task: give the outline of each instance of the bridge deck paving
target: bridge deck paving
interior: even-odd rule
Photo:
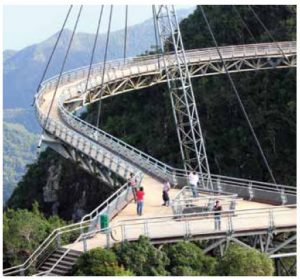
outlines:
[[[110,238],[110,244],[121,241],[123,233],[120,226],[116,226],[119,223],[127,224],[125,228],[126,238],[134,240],[144,233],[145,224],[144,219],[151,218],[158,216],[167,216],[172,215],[171,207],[162,206],[162,183],[151,177],[145,174],[142,184],[145,192],[144,203],[144,210],[142,216],[137,216],[136,211],[136,205],[133,201],[126,206],[120,213],[113,218],[111,222],[112,232]],[[232,218],[234,229],[243,230],[267,229],[268,225],[269,215],[269,211],[259,212],[259,209],[268,208],[276,208],[276,206],[257,202],[242,200],[237,200],[237,210],[252,209],[254,214],[243,216],[236,216]],[[149,224],[149,237],[156,238],[183,236],[187,233],[184,220],[175,220],[170,217],[160,221],[151,222],[151,227]],[[215,232],[214,227],[214,222],[213,218],[189,218],[189,229],[192,234],[210,234]],[[275,221],[276,225],[285,226],[296,224],[296,209],[286,209],[281,212],[276,212]],[[87,240],[87,250],[98,247],[105,247],[107,243],[107,238],[105,234],[99,233]],[[65,248],[70,248],[74,250],[83,251],[83,242],[70,244],[65,246]],[[228,218],[222,216],[222,228],[221,232],[225,233],[228,229]],[[179,189],[171,189],[170,194],[171,200],[179,191]]]

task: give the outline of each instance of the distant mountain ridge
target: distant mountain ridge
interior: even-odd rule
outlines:
[[[40,43],[29,46],[17,52],[10,50],[4,51],[3,81],[4,85],[4,109],[10,108],[28,108],[32,102],[35,91],[56,40],[58,33]],[[138,24],[134,25],[128,28],[127,43],[127,57],[135,56],[150,50],[155,43],[155,36],[152,18]],[[72,45],[65,67],[65,71],[89,64],[91,52],[95,35],[87,33],[76,33]],[[46,78],[54,75],[58,73],[71,35],[71,30],[65,29],[58,45],[48,72]],[[124,36],[124,30],[119,30],[111,33],[108,54],[108,60],[123,58]],[[99,34],[94,63],[98,62],[103,60],[106,34]],[[179,20],[187,16],[194,9],[178,10],[178,16]]]

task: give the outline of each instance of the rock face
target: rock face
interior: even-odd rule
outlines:
[[[7,202],[7,206],[11,208],[26,208],[31,209],[32,205],[35,200],[39,203],[41,211],[47,216],[57,214],[62,218],[66,220],[71,220],[78,221],[82,216],[91,211],[99,205],[106,199],[116,190],[83,170],[76,164],[71,161],[65,159],[50,149],[41,153],[39,158],[36,163],[28,166],[28,170]]]
[[[44,202],[56,202],[58,201],[58,197],[57,192],[59,188],[59,181],[61,173],[61,165],[55,166],[56,165],[51,165],[48,170],[49,176],[48,174],[48,179],[46,184],[44,188],[43,186],[43,192]]]

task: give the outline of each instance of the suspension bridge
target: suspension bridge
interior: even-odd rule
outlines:
[[[60,74],[41,83],[34,102],[38,119],[44,130],[42,142],[56,151],[64,157],[75,162],[108,185],[118,186],[118,190],[94,210],[82,218],[81,222],[56,229],[47,238],[23,264],[4,270],[4,275],[27,275],[33,268],[35,275],[65,275],[69,273],[75,261],[81,253],[97,247],[111,247],[114,243],[137,240],[140,235],[145,235],[156,245],[184,240],[207,240],[205,254],[217,249],[221,255],[231,241],[247,247],[255,248],[275,259],[277,266],[282,258],[296,256],[296,187],[217,175],[210,173],[203,139],[191,82],[191,78],[248,71],[255,71],[296,67],[296,42],[276,42],[242,45],[225,46],[184,51],[180,31],[174,8],[167,6],[153,7],[155,32],[160,40],[161,54],[107,61],[97,64],[91,62],[88,66],[64,72],[62,67]],[[102,99],[156,85],[167,82],[170,93],[184,169],[176,169],[143,152],[76,116],[75,112],[95,102],[99,103]],[[144,211],[143,216],[136,217],[136,206],[133,200],[132,191],[127,182],[130,173],[134,174],[135,178],[145,189]],[[196,169],[201,180],[198,186],[200,197],[194,197],[188,184],[187,173]],[[171,205],[167,207],[161,207],[162,181],[169,180],[173,187],[170,191]],[[217,199],[221,201],[223,206],[220,230],[215,230],[212,206]],[[99,215],[107,214],[111,223],[108,228],[98,227]],[[172,45],[172,53],[164,48],[168,44]],[[117,181],[123,181],[123,185],[116,185]]]

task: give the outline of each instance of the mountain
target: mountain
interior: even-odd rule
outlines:
[[[34,109],[32,108],[27,109],[23,108],[17,108],[15,109],[4,109],[3,116],[3,120],[8,123],[17,123],[23,126],[31,133],[38,133],[42,130],[38,122],[34,112]]]
[[[14,56],[18,51],[12,50],[7,50],[3,51],[3,61],[5,61],[10,58]]]
[[[23,125],[3,122],[3,131],[4,135],[3,140],[3,175],[3,198],[5,203],[10,196],[17,184],[20,179],[26,170],[26,166],[30,163],[35,159],[38,136],[31,133],[26,130]]]
[[[31,103],[42,74],[56,40],[58,33],[57,33],[40,43],[29,46],[17,52],[9,51],[4,52],[5,56],[3,70],[4,74],[3,78],[4,88],[4,109],[19,108],[28,108]],[[155,43],[155,37],[152,18],[138,24],[134,25],[128,28],[127,43],[127,57],[134,56],[141,54],[150,49]],[[87,33],[76,33],[74,39],[67,62],[65,66],[65,70],[81,67],[89,64],[91,52],[95,35]],[[58,73],[71,35],[71,30],[65,29],[58,45],[48,72],[46,77],[50,77]],[[110,41],[108,52],[108,60],[123,58],[124,36],[124,30],[120,30],[111,32]],[[104,51],[106,36],[105,34],[100,34],[98,40],[94,62],[98,62],[103,60]],[[181,19],[187,16],[194,9],[178,10],[178,18]]]

